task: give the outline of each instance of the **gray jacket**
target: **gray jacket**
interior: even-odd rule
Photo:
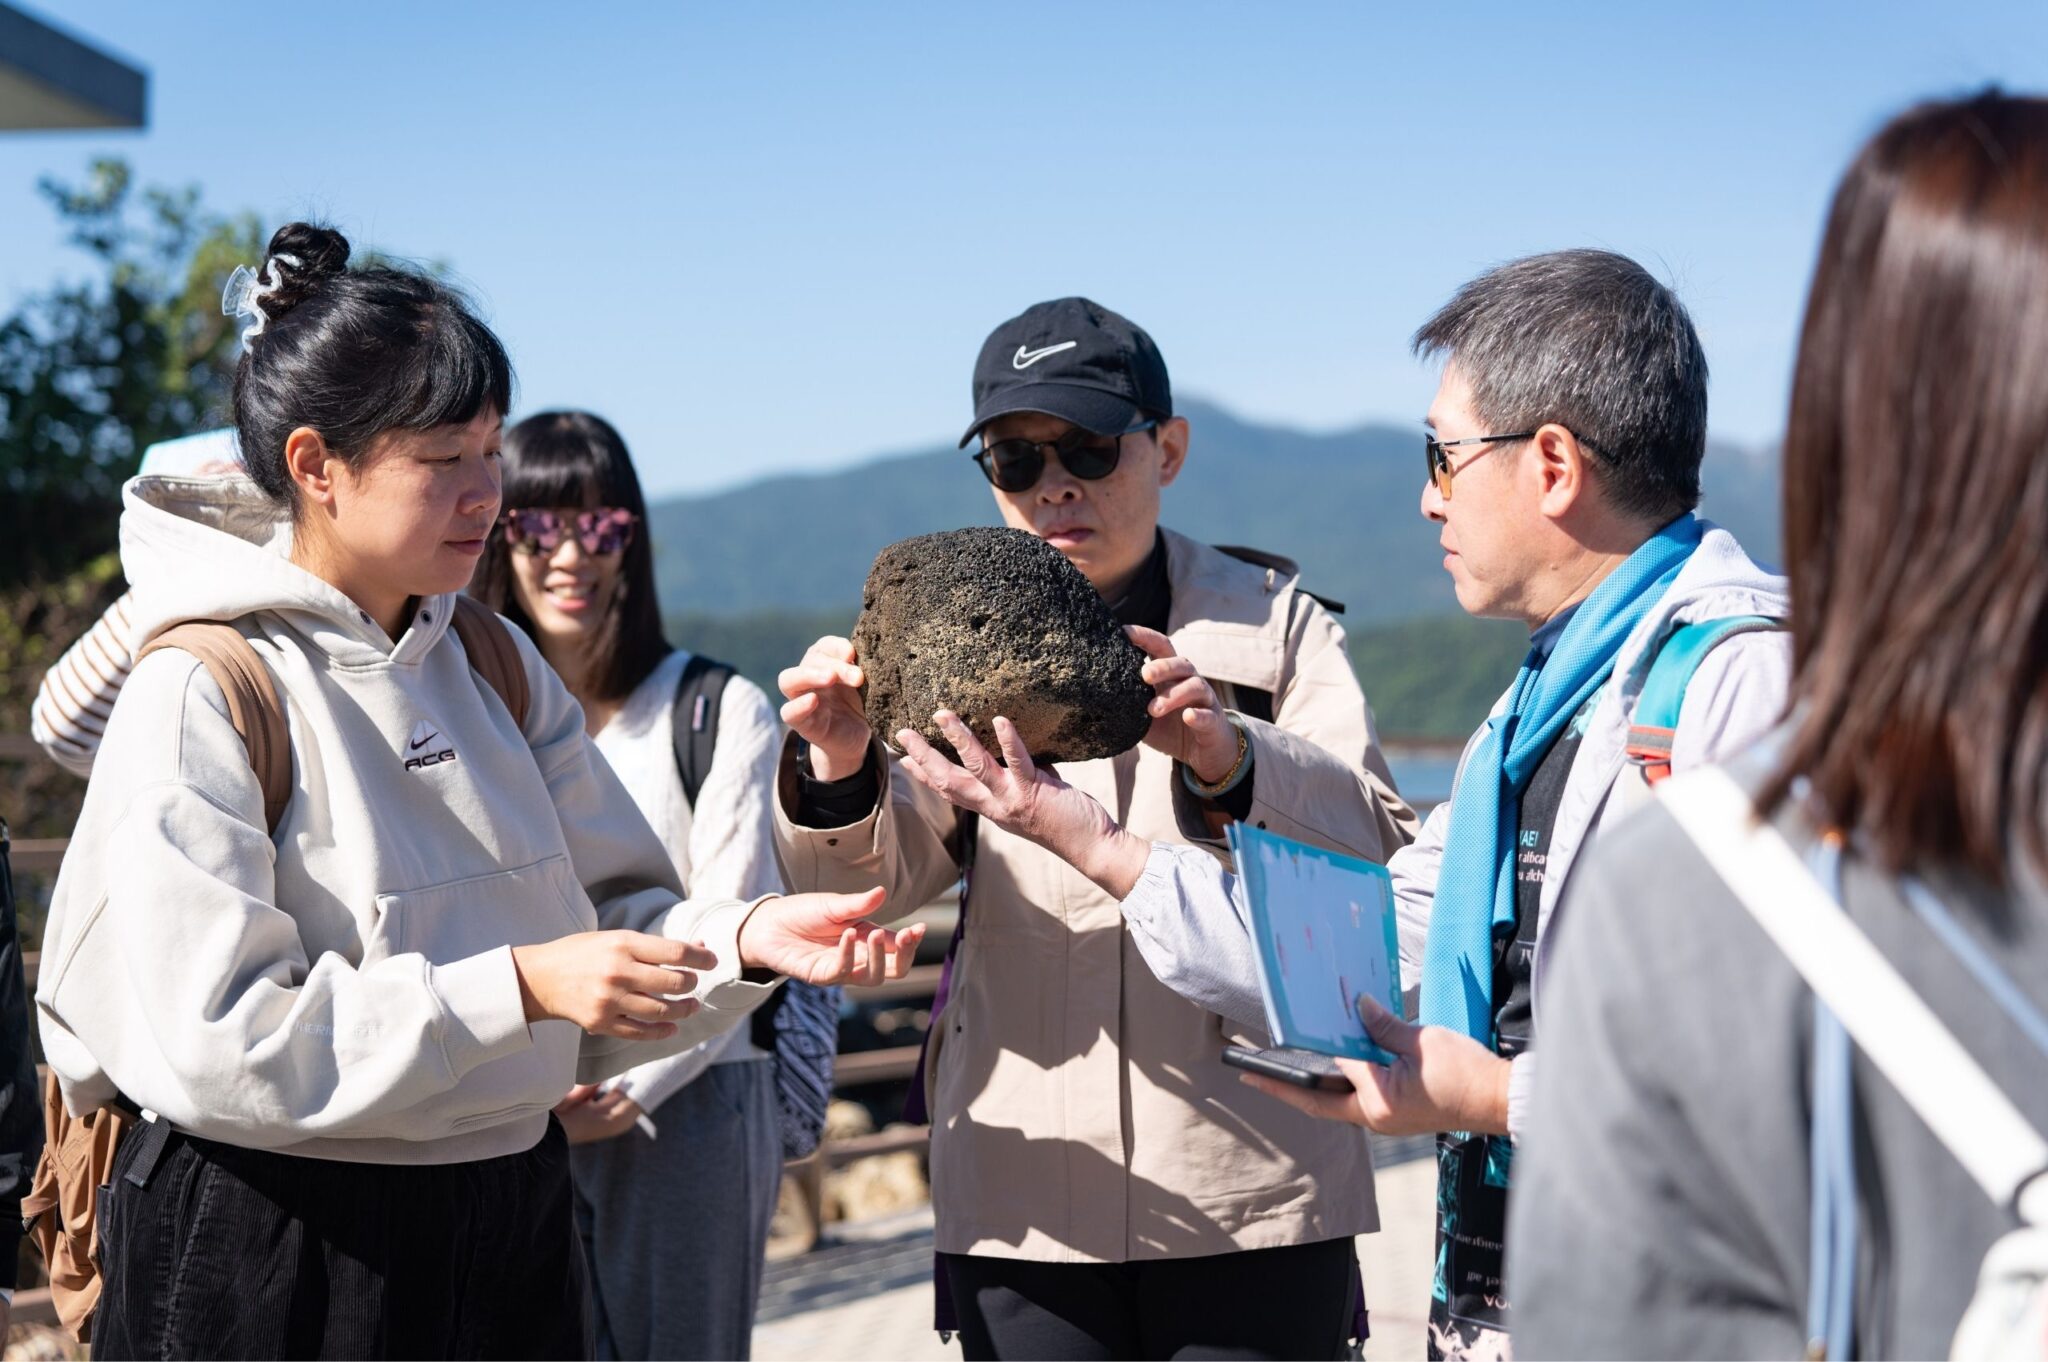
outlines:
[[[1570,773],[1553,829],[1540,904],[1532,1006],[1541,1013],[1546,989],[1545,936],[1552,930],[1559,895],[1588,839],[1611,819],[1634,809],[1642,783],[1625,762],[1627,731],[1658,643],[1677,625],[1737,615],[1786,616],[1790,606],[1784,579],[1756,564],[1728,532],[1708,524],[1701,544],[1657,607],[1637,626],[1618,654],[1612,683],[1602,695]],[[1195,849],[1157,844],[1139,884],[1122,907],[1146,962],[1164,983],[1211,1010],[1261,1028],[1265,1025],[1249,931],[1233,900],[1234,876]],[[1737,635],[1708,654],[1687,690],[1674,742],[1674,771],[1715,763],[1739,752],[1778,720],[1784,711],[1790,668],[1790,639],[1782,632]],[[1389,858],[1400,925],[1401,974],[1413,1016],[1427,931],[1456,789],[1432,812],[1416,840]],[[1519,1132],[1534,1075],[1536,1048],[1517,1057],[1511,1079],[1509,1125]],[[1493,713],[1504,711],[1508,696],[1504,692]]]
[[[1544,1063],[1516,1159],[1506,1262],[1518,1357],[1790,1357],[1804,1354],[1809,1252],[1809,1124],[1813,995],[1668,814],[1657,808],[1606,835],[1571,883],[1564,935],[1555,937]],[[1985,1250],[2012,1225],[1859,1052],[1855,1061],[1862,1233],[1856,1319],[1857,1356],[1945,1357]],[[2048,1091],[2039,1054],[1912,912],[1887,876],[1852,858],[1844,887],[1847,911],[2033,1124],[2048,1130]],[[2048,890],[2022,870],[2021,888],[2004,895],[1934,876],[1929,884],[2035,1003],[2048,1008]],[[1800,850],[1812,844],[1812,830],[1789,813],[1774,820]],[[1736,772],[1754,787],[1761,762],[1738,762]]]

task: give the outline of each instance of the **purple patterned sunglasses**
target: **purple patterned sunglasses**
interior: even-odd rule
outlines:
[[[620,553],[631,543],[639,517],[629,510],[613,507],[601,507],[569,515],[546,509],[514,509],[503,512],[500,523],[505,527],[509,544],[516,550],[533,555],[553,554],[573,531],[582,551],[593,556]]]

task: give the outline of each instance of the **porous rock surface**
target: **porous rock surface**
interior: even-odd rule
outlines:
[[[908,727],[948,754],[954,753],[931,720],[942,707],[959,714],[989,751],[999,753],[991,722],[999,714],[1011,720],[1036,761],[1079,761],[1118,755],[1139,743],[1149,728],[1148,704],[1155,694],[1140,675],[1144,660],[1093,586],[1059,551],[1030,533],[1006,528],[971,528],[905,539],[881,550],[865,583],[863,609],[852,638],[864,677],[866,715],[874,732],[893,748],[897,732]]]

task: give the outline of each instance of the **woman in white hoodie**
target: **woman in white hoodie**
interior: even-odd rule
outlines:
[[[584,411],[551,411],[525,418],[507,432],[504,443],[504,514],[478,571],[473,593],[527,633],[583,706],[587,729],[668,849],[688,895],[745,899],[781,890],[770,811],[782,732],[774,709],[758,686],[735,675],[725,684],[716,713],[712,758],[692,802],[679,771],[675,707],[690,655],[664,637],[642,491],[624,441],[610,424]],[[569,1135],[579,1225],[591,1274],[601,1356],[620,1358],[746,1358],[782,1168],[774,1056],[754,1040],[755,1026],[740,1027],[683,1053],[649,1061],[600,1087],[580,1086],[557,1112]]]
[[[498,513],[498,434],[512,379],[502,346],[454,294],[424,277],[388,269],[346,271],[347,241],[330,230],[293,223],[277,233],[244,304],[256,318],[235,379],[235,417],[249,478],[140,479],[128,487],[121,535],[138,640],[193,617],[235,621],[275,681],[290,719],[292,793],[274,830],[223,693],[193,656],[160,650],[133,667],[109,720],[47,929],[38,1001],[45,1049],[74,1114],[118,1102],[150,1120],[124,1140],[98,1211],[104,1289],[94,1327],[95,1356],[571,1356],[588,1352],[587,1300],[571,1219],[565,1138],[548,1113],[565,1090],[718,1034],[763,999],[778,973],[826,983],[902,972],[917,940],[865,922],[874,900],[827,896],[686,902],[664,849],[586,736],[582,710],[528,642],[514,634],[531,695],[523,726],[473,671],[450,619]]]

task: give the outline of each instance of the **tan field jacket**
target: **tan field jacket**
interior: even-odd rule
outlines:
[[[939,1251],[1062,1262],[1153,1260],[1313,1242],[1375,1230],[1378,1220],[1368,1146],[1358,1127],[1312,1120],[1242,1085],[1220,1057],[1227,1043],[1268,1043],[1169,991],[1146,967],[1124,928],[1118,902],[1051,854],[984,822],[979,827],[969,917],[946,1008],[933,1022],[926,1079]],[[1208,680],[1270,692],[1276,722],[1246,721],[1256,752],[1251,823],[1378,862],[1414,837],[1416,818],[1394,792],[1338,624],[1297,585],[1291,563],[1251,564],[1167,531],[1173,641]],[[888,888],[890,911],[909,912],[945,891],[959,876],[956,811],[892,766],[880,806],[860,823],[815,830],[794,823],[800,781],[793,738],[782,755],[776,818],[778,846],[791,890]],[[1060,776],[1095,797],[1133,833],[1148,838],[1214,847],[1171,759],[1146,746],[1112,759],[1060,765]]]

